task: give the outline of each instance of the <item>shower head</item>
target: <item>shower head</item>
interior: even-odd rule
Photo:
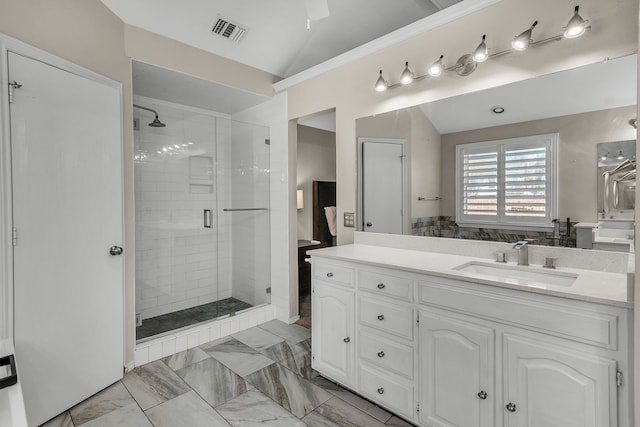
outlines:
[[[154,120],[150,123],[149,122],[148,126],[153,127],[165,127],[166,125],[159,120],[158,115],[156,115]]]
[[[152,122],[148,124],[148,126],[153,127],[165,127],[166,125],[160,121],[158,115],[157,111],[153,110],[153,109],[135,104],[133,104],[133,107],[149,111],[155,114],[155,118]]]

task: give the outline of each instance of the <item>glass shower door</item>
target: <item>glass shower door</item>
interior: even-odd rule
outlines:
[[[140,123],[134,133],[135,161],[134,165],[136,208],[136,339],[141,340],[186,327],[218,317],[218,294],[216,201],[216,181],[215,118],[182,105],[166,103],[139,97],[135,103],[156,110],[167,127],[147,127],[153,116],[142,109],[134,109],[134,116]]]
[[[218,178],[219,256],[218,260],[220,304],[224,305],[224,299],[229,298],[229,304],[235,305],[236,311],[270,302],[270,200],[269,131],[268,127],[220,118],[216,119],[217,138]]]

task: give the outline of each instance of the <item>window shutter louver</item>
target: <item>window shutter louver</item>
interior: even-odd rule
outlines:
[[[494,141],[458,145],[456,149],[457,166],[456,175],[456,221],[460,224],[501,227],[551,227],[556,214],[556,170],[557,134],[548,134]]]

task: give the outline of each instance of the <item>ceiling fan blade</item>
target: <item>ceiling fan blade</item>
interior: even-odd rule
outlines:
[[[321,19],[325,18],[329,16],[329,10],[327,0],[306,0],[307,18],[312,21]]]

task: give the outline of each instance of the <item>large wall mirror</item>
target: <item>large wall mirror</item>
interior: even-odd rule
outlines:
[[[636,141],[637,55],[633,54],[510,84],[373,116],[360,118],[356,122],[357,138],[382,139],[407,142],[405,165],[407,179],[404,190],[408,199],[403,209],[406,234],[504,241],[514,241],[525,237],[541,244],[575,246],[575,226],[579,223],[597,223],[602,216],[598,190],[599,163],[598,144],[620,141]],[[553,170],[556,205],[552,222],[546,226],[528,227],[461,223],[456,216],[456,169],[460,167],[459,146],[481,142],[519,139],[538,135],[554,135],[557,140],[556,165]],[[392,199],[381,191],[360,191],[358,195],[361,210],[363,194],[370,194],[382,201]],[[366,232],[367,212],[360,211],[358,228]],[[535,209],[522,198],[519,209]],[[635,151],[628,160],[635,163]]]

